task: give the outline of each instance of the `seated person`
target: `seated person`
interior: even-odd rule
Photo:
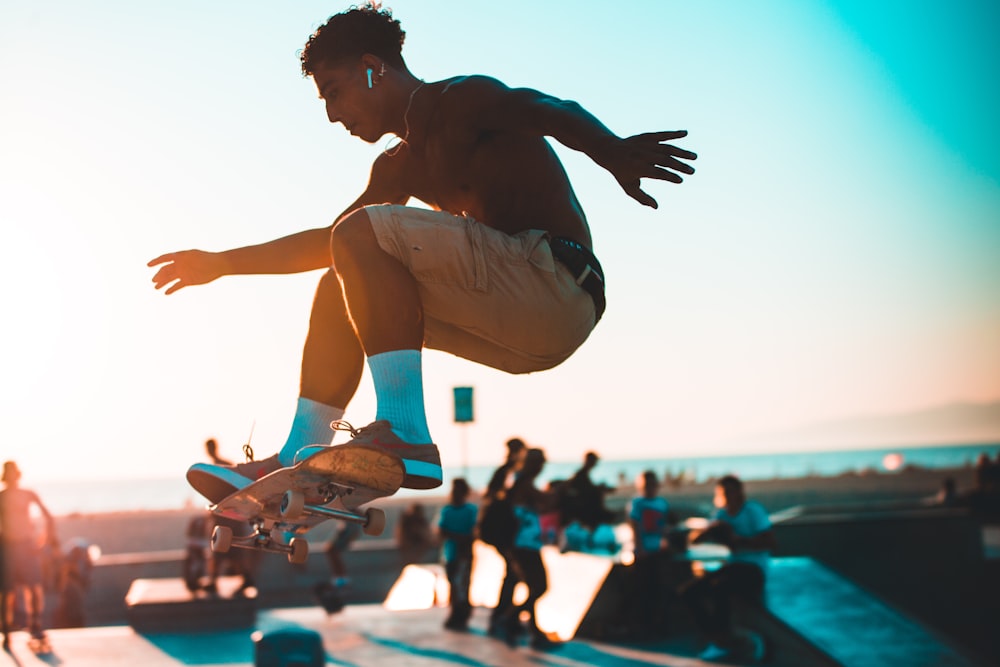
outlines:
[[[764,649],[763,641],[754,634],[744,638],[735,632],[732,620],[731,601],[738,597],[752,603],[760,603],[763,597],[764,585],[770,553],[776,545],[771,523],[766,511],[757,501],[747,500],[742,482],[737,477],[729,475],[720,479],[715,488],[713,520],[706,529],[692,531],[689,538],[692,543],[714,542],[727,546],[732,554],[722,567],[688,583],[681,590],[681,598],[691,610],[696,622],[709,643],[699,656],[702,660],[722,660],[733,658],[738,651],[745,650],[752,661],[763,659]],[[754,644],[748,648],[741,645],[747,641]]]

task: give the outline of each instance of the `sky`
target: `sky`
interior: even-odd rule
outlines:
[[[408,33],[403,53],[413,73],[428,80],[479,72],[580,102],[619,135],[686,128],[681,145],[698,153],[697,172],[681,185],[645,182],[660,209],[640,207],[586,156],[556,145],[592,226],[595,248],[607,274],[608,313],[583,347],[563,365],[542,373],[512,377],[435,351],[424,354],[428,422],[446,465],[499,461],[506,438],[516,435],[547,450],[551,460],[577,460],[590,448],[610,459],[762,453],[773,447],[762,434],[845,417],[906,412],[950,403],[1000,401],[1000,42],[1000,8],[985,1],[672,2],[397,0],[389,5]],[[227,277],[168,297],[153,289],[147,261],[165,252],[190,248],[224,250],[326,225],[365,188],[370,163],[386,143],[366,144],[328,122],[312,81],[300,75],[298,54],[310,32],[347,5],[325,2],[181,1],[155,4],[126,1],[6,0],[0,5],[0,217],[2,221],[0,383],[2,453],[35,478],[181,476],[210,436],[233,458],[248,437],[260,457],[279,448],[290,425],[298,390],[299,358],[318,275]],[[451,393],[454,386],[475,386],[475,423],[454,425]],[[359,426],[374,419],[374,394],[367,374],[346,418]]]

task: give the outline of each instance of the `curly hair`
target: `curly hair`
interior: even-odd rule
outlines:
[[[351,57],[359,57],[367,53],[379,56],[390,65],[396,67],[405,67],[401,52],[405,36],[398,20],[393,19],[391,9],[383,9],[380,2],[370,1],[361,6],[354,6],[345,11],[331,17],[310,36],[300,56],[303,76],[312,76],[317,65],[323,62],[332,62]]]

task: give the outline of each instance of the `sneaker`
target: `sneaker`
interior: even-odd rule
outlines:
[[[391,429],[390,423],[385,420],[380,420],[360,429],[355,429],[346,421],[339,420],[331,423],[331,429],[349,431],[353,437],[347,444],[371,447],[399,457],[404,463],[406,472],[401,488],[428,490],[442,485],[442,470],[438,448],[435,444],[418,445],[407,443],[398,437]],[[295,457],[296,463],[316,453],[327,445],[310,445],[300,450]]]
[[[256,480],[282,467],[276,454],[268,458],[257,461],[250,461],[230,466],[202,463],[196,463],[187,470],[187,480],[192,487],[213,503],[217,503]]]
[[[457,619],[453,619],[449,618],[445,622],[443,626],[445,629],[458,632],[465,632],[469,629],[466,621],[462,621]]]
[[[709,643],[703,651],[699,653],[697,657],[701,660],[708,661],[718,661],[724,659],[730,655],[730,651],[713,643]]]
[[[508,646],[514,648],[519,644],[522,636],[526,632],[524,627],[520,621],[515,616],[506,620],[504,627],[504,633],[503,638]]]

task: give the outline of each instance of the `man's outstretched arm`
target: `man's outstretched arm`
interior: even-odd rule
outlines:
[[[165,294],[171,294],[185,287],[209,283],[225,275],[254,274],[283,274],[303,272],[330,266],[329,236],[330,226],[305,231],[260,244],[216,252],[197,250],[186,250],[167,253],[147,262],[149,267],[160,266],[153,279],[156,290],[166,287]]]
[[[330,246],[331,226],[307,230],[259,244],[217,252],[198,250],[186,250],[167,253],[147,262],[150,267],[160,266],[152,280],[156,289],[166,288],[164,294],[171,294],[185,287],[206,284],[226,275],[271,274],[288,274],[328,268],[332,265]],[[404,203],[407,198],[395,191],[394,180],[387,175],[380,159],[373,166],[370,182],[365,192],[336,219],[365,205],[385,203]]]
[[[475,100],[484,127],[550,136],[566,146],[584,153],[611,173],[626,193],[641,204],[657,208],[657,202],[640,188],[642,177],[681,183],[684,175],[694,174],[694,168],[685,161],[697,159],[697,154],[664,142],[686,137],[687,132],[683,130],[645,133],[623,138],[617,136],[598,119],[576,102],[561,99],[527,88],[511,89],[496,80],[485,77],[469,77],[460,83],[463,93]]]

